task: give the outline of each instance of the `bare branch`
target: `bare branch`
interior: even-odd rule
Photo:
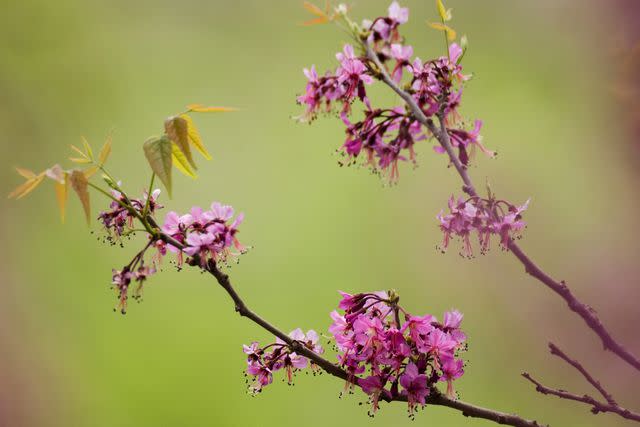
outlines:
[[[572,366],[581,373],[584,377],[605,399],[610,405],[617,406],[617,403],[609,392],[607,392],[601,384],[590,374],[586,370],[579,362],[570,358],[563,352],[553,343],[549,343],[549,347],[551,354],[559,357],[565,361]]]
[[[545,386],[533,378],[526,372],[521,375],[536,386],[536,391],[546,395],[552,395],[567,400],[571,400],[583,403],[593,407],[591,410],[594,414],[610,412],[615,413],[626,419],[637,421],[640,421],[640,414],[635,413],[616,405],[601,402],[586,394],[581,396],[559,389],[553,389]]]

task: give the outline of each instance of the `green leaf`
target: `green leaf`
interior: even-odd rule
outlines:
[[[449,21],[453,18],[452,17],[451,9],[447,10],[444,5],[442,1],[443,0],[437,0],[437,6],[439,15],[442,21],[445,22]]]
[[[104,165],[109,156],[111,152],[112,139],[110,135],[105,142],[103,146],[100,151],[98,160],[100,165]]]
[[[82,137],[83,147],[84,145],[86,155],[89,159],[93,161],[94,157],[93,155],[93,151],[90,145],[86,139],[87,138]]]
[[[75,192],[80,200],[84,211],[87,222],[89,224],[91,219],[90,198],[88,187],[88,180],[83,171],[77,170],[73,170],[69,176],[72,188]]]
[[[173,116],[166,119],[164,124],[166,134],[170,140],[174,142],[182,152],[193,169],[197,169],[194,161],[192,155],[189,142],[188,127],[188,123],[184,118],[177,116]]]
[[[161,137],[154,137],[150,138],[144,143],[143,147],[145,155],[151,168],[163,183],[168,192],[169,196],[171,196],[172,184],[172,168],[172,142],[168,136],[164,135]]]
[[[210,106],[208,107],[201,104],[191,104],[187,106],[189,112],[207,113],[210,112],[228,112],[237,111],[237,108],[227,107],[220,107]]]
[[[208,160],[211,160],[212,158],[203,143],[199,133],[191,117],[185,114],[179,116],[184,119],[187,123],[188,132],[188,136],[190,141],[196,149],[198,151]]]
[[[188,161],[182,152],[177,146],[176,144],[172,144],[172,158],[173,164],[179,171],[185,175],[194,179],[196,178],[196,176],[190,165]]]

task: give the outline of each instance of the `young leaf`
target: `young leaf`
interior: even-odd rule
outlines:
[[[200,135],[191,117],[185,114],[179,116],[187,122],[188,134],[190,141],[196,149],[198,151],[208,160],[211,160],[211,156],[202,142]]]
[[[451,9],[447,10],[444,5],[442,1],[443,0],[437,0],[437,2],[438,12],[440,16],[442,21],[445,22],[449,21],[453,18],[452,17]]]
[[[173,164],[181,173],[194,179],[197,178],[191,167],[188,161],[182,152],[177,146],[176,144],[172,144],[172,158]]]
[[[198,112],[202,113],[213,112],[226,112],[237,111],[237,108],[225,107],[212,107],[214,106],[207,107],[201,104],[190,104],[187,106],[188,112]]]
[[[86,139],[87,138],[82,137],[83,147],[84,145],[86,155],[89,159],[93,161],[94,157],[93,155],[93,151],[90,145]]]
[[[25,196],[32,192],[43,180],[46,174],[42,173],[29,179],[18,187],[12,192],[8,196],[8,198],[14,198],[19,199]]]
[[[83,173],[87,179],[89,179],[100,169],[100,165],[93,165],[83,170]]]
[[[27,179],[32,179],[36,177],[36,175],[33,171],[26,169],[18,167],[15,167],[16,171],[23,177]]]
[[[83,207],[83,208],[88,225],[90,222],[91,216],[90,201],[90,197],[88,189],[88,182],[87,178],[83,172],[79,170],[73,170],[69,176],[72,188],[78,196]]]
[[[437,30],[445,32],[448,40],[451,41],[455,40],[456,36],[456,31],[450,27],[444,24],[440,23],[428,23],[429,26]]]
[[[172,142],[165,134],[161,137],[153,137],[149,139],[144,143],[143,147],[145,155],[151,168],[164,184],[170,196],[172,185],[171,179],[172,157]]]
[[[189,142],[188,127],[188,123],[184,118],[177,116],[166,118],[165,123],[165,131],[170,140],[174,142],[182,152],[192,167],[196,170],[196,167],[192,156]]]
[[[66,208],[66,204],[68,197],[68,185],[69,181],[65,173],[65,179],[63,183],[57,182],[54,183],[54,188],[62,222],[64,223],[65,219]]]
[[[69,160],[75,163],[80,164],[86,164],[91,163],[91,160],[90,160],[86,158],[80,158],[70,157]]]
[[[90,160],[87,156],[82,150],[77,147],[73,145],[70,145],[71,148],[83,158],[90,161]]]
[[[329,15],[329,6],[328,1],[326,7],[327,11],[324,11],[317,6],[307,1],[303,2],[303,6],[307,11],[316,16],[316,18],[303,22],[302,25],[308,26],[313,25],[328,23],[331,19]]]
[[[98,160],[100,165],[104,165],[109,156],[111,152],[111,150],[112,140],[110,134],[102,147],[100,151]]]

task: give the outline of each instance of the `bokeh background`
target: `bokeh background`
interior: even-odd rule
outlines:
[[[5,194],[21,182],[11,167],[22,166],[40,170],[69,157],[68,145],[84,135],[98,147],[112,128],[115,144],[110,169],[133,194],[143,191],[149,175],[140,146],[148,136],[161,132],[163,118],[193,102],[240,107],[239,113],[195,117],[215,160],[201,163],[197,182],[177,175],[173,200],[164,199],[168,211],[222,200],[247,213],[240,240],[255,248],[229,271],[237,288],[254,309],[285,330],[301,327],[325,332],[340,289],[351,292],[396,288],[410,312],[439,314],[453,306],[463,311],[470,342],[467,373],[457,384],[463,400],[563,426],[623,426],[615,416],[589,414],[587,408],[537,394],[518,374],[526,369],[548,384],[579,392],[591,392],[579,375],[548,354],[545,345],[551,339],[591,368],[625,405],[640,407],[638,373],[601,351],[600,343],[557,297],[525,274],[513,257],[499,251],[467,262],[452,250],[444,256],[434,249],[441,239],[434,216],[460,186],[457,177],[426,144],[419,148],[419,169],[403,165],[399,185],[389,188],[364,170],[338,167],[334,151],[343,141],[342,123],[329,117],[307,127],[290,119],[301,112],[294,101],[306,83],[300,69],[315,63],[321,71],[335,65],[334,54],[347,37],[332,26],[305,28],[297,24],[308,18],[299,1],[240,1],[8,0],[0,17],[0,177]],[[368,418],[361,394],[340,399],[341,382],[328,376],[299,376],[294,388],[278,381],[256,399],[246,394],[241,343],[272,338],[235,314],[226,295],[210,278],[191,270],[178,273],[169,265],[147,285],[144,304],[131,306],[126,317],[112,311],[116,299],[109,287],[111,268],[125,264],[137,245],[122,249],[100,244],[84,223],[79,203],[71,199],[67,223],[60,225],[50,182],[21,202],[0,200],[0,424],[4,426],[134,426],[409,425],[404,405],[386,405],[375,419]],[[638,257],[638,144],[628,94],[638,92],[637,73],[627,71],[637,30],[636,1],[452,1],[455,28],[469,36],[470,48],[464,66],[476,75],[464,95],[464,114],[485,120],[485,144],[500,153],[497,160],[479,158],[471,172],[479,184],[489,177],[495,192],[518,203],[532,197],[523,247],[550,273],[567,281],[581,298],[592,303],[611,330],[636,353],[640,352]],[[441,54],[442,36],[424,25],[436,17],[433,1],[404,1],[413,15],[403,31],[421,58]],[[413,424],[449,426],[490,425],[445,408],[428,407]],[[384,15],[388,1],[353,2],[353,15],[360,18]],[[376,92],[376,102],[397,103],[392,93]],[[94,211],[107,203],[93,195]]]

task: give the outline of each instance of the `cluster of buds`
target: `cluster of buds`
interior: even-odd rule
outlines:
[[[418,406],[424,406],[430,393],[434,392],[437,382],[447,382],[447,396],[455,398],[453,381],[462,375],[464,362],[458,356],[458,352],[466,348],[466,338],[460,327],[463,315],[457,311],[446,312],[442,324],[433,315],[413,316],[398,305],[399,297],[393,292],[375,292],[352,295],[344,293],[338,307],[345,313],[332,312],[333,323],[329,329],[335,340],[340,365],[349,373],[348,387],[358,384],[369,396],[372,405],[371,416],[378,410],[380,399],[393,400],[401,396],[407,399],[410,417]],[[359,375],[368,375],[365,377],[355,377]]]
[[[247,366],[246,373],[254,378],[249,387],[250,392],[253,394],[260,392],[264,386],[272,383],[273,379],[273,372],[280,370],[284,370],[286,374],[287,383],[291,385],[296,372],[309,367],[314,372],[318,371],[317,367],[305,357],[296,353],[289,344],[276,337],[275,343],[270,344],[264,347],[260,347],[258,342],[254,342],[248,346],[243,344],[243,350],[247,357]],[[322,354],[325,350],[318,344],[319,336],[314,330],[310,330],[305,333],[299,328],[289,333],[289,337],[300,345],[318,354]]]
[[[109,210],[103,211],[99,214],[98,219],[103,225],[107,233],[107,239],[113,243],[118,240],[134,227],[134,221],[135,217],[131,210],[132,209],[142,215],[153,215],[159,209],[164,207],[156,202],[161,192],[158,188],[152,192],[151,197],[149,197],[146,191],[141,199],[134,199],[128,200],[120,191],[113,189],[111,193],[114,199],[109,206]]]
[[[437,216],[440,228],[444,234],[441,250],[446,251],[452,236],[457,236],[462,242],[462,248],[461,255],[469,258],[473,257],[473,250],[470,238],[471,234],[475,231],[478,237],[481,253],[484,254],[490,250],[490,243],[492,235],[498,235],[501,249],[508,250],[511,239],[519,239],[526,224],[522,219],[522,213],[528,208],[529,200],[522,205],[516,206],[506,201],[493,198],[484,199],[479,197],[472,197],[468,199],[459,198],[457,201],[452,195],[448,202],[449,213],[445,215],[443,211]]]
[[[183,245],[182,249],[167,243],[168,249],[178,255],[178,266],[183,264],[183,252],[198,262],[200,266],[204,268],[210,260],[225,262],[232,256],[234,257],[246,251],[245,247],[241,245],[237,238],[238,228],[245,216],[241,213],[232,221],[234,213],[233,207],[214,202],[209,211],[204,211],[199,207],[193,207],[188,214],[181,215],[172,211],[167,214],[162,228],[163,232]],[[238,252],[231,252],[234,247]]]
[[[399,26],[407,22],[409,15],[408,9],[400,7],[396,1],[389,6],[388,15],[371,21],[366,20],[360,25],[353,23],[343,14],[357,38],[361,41],[360,54],[356,55],[354,48],[348,44],[336,56],[340,64],[335,72],[327,72],[323,77],[319,77],[314,66],[303,71],[308,80],[305,93],[298,97],[298,102],[307,108],[301,120],[308,121],[314,119],[320,111],[331,112],[335,103],[341,104],[339,114],[346,127],[347,139],[339,151],[349,160],[340,164],[354,164],[359,161],[361,152],[365,152],[363,164],[387,177],[392,184],[398,180],[398,162],[409,160],[415,163],[414,143],[433,136],[404,106],[385,108],[373,108],[367,94],[366,86],[380,78],[380,71],[366,52],[367,45],[377,57],[387,73],[412,96],[426,117],[438,116],[443,118],[453,146],[459,150],[460,161],[467,166],[471,153],[470,148],[477,147],[492,157],[494,153],[484,148],[479,133],[481,122],[476,120],[474,129],[466,130],[465,125],[457,111],[462,95],[462,84],[470,78],[462,73],[461,61],[465,50],[456,43],[449,44],[447,55],[425,62],[418,58],[413,58],[413,47],[403,44],[404,40],[399,32]],[[350,120],[351,104],[357,99],[363,102],[365,118],[354,123]],[[405,70],[408,77],[403,85]],[[443,152],[438,146],[436,152]]]

